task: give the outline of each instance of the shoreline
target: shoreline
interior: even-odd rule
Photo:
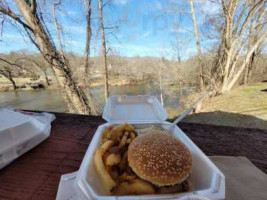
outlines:
[[[38,81],[32,81],[28,80],[31,78],[20,78],[20,81],[15,81],[17,82],[16,84],[18,88],[15,90],[14,89],[11,83],[10,83],[6,80],[4,78],[0,78],[0,92],[14,91],[26,91],[33,90],[52,89],[60,89],[60,88],[55,81],[52,81],[50,86],[47,85],[43,79],[42,79]],[[109,81],[109,86],[113,87],[116,86],[125,86],[127,85],[132,86],[144,84],[155,81],[156,80],[128,80],[122,79],[120,80],[118,79],[114,79]],[[104,85],[103,81],[101,80],[92,81],[90,88],[91,87],[92,88],[103,87]],[[80,85],[82,87],[86,87],[81,85]]]

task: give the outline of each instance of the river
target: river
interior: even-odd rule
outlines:
[[[32,110],[54,111],[57,112],[67,112],[67,107],[61,95],[60,90],[53,89],[45,89],[43,90],[28,90],[12,91],[0,92],[0,107],[7,107],[23,109]],[[110,87],[110,95],[128,95],[149,94],[157,96],[159,98],[160,93],[158,84],[154,82],[150,83],[142,84],[132,86],[128,85],[120,86],[114,86]],[[163,88],[164,102],[165,107],[172,109],[176,109],[181,105],[179,100],[180,96],[180,92],[178,88],[174,86],[166,86]],[[100,109],[102,109],[104,105],[103,90],[100,86],[95,88],[93,88],[91,92],[95,101]],[[184,95],[195,89],[193,88],[187,87],[182,89]]]

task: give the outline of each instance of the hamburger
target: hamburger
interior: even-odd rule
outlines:
[[[185,183],[187,184],[187,179],[191,173],[192,165],[192,160],[190,152],[184,144],[173,136],[169,134],[164,133],[164,131],[158,131],[154,130],[150,133],[140,134],[136,139],[132,141],[128,148],[128,162],[130,167],[136,175],[140,178],[153,184],[157,189],[161,193],[171,193],[180,192],[186,190],[182,188]]]

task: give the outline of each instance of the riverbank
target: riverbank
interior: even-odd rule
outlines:
[[[33,80],[30,78],[14,78],[14,80],[17,86],[17,90],[27,90],[42,89],[46,88],[53,89],[59,89],[59,87],[56,82],[53,76],[49,76],[48,78],[50,81],[50,85],[48,86],[46,82],[45,78],[41,77],[41,78],[37,80]],[[112,86],[119,86],[132,85],[145,84],[154,80],[133,80],[122,78],[113,78],[109,80],[109,85]],[[10,91],[14,90],[13,86],[10,82],[9,80],[4,77],[0,77],[0,91]],[[95,79],[91,81],[91,85],[89,86],[92,88],[101,87],[105,84],[104,83],[102,79]]]
[[[28,90],[43,89],[47,87],[48,87],[46,81],[44,77],[42,77],[37,80],[33,80],[32,78],[28,77],[23,78],[19,77],[20,78],[13,78],[14,82],[16,83],[17,89],[18,90]],[[2,76],[1,78],[0,76],[0,92],[11,91],[15,89],[8,79]],[[53,84],[49,86],[51,89],[55,88],[55,85]],[[49,79],[51,80],[50,77]]]
[[[201,113],[191,115],[184,119],[185,122],[189,122],[207,124],[220,125],[249,128],[254,128],[267,129],[267,83],[258,83],[250,85],[238,87],[220,96],[215,97],[204,103],[202,108]],[[20,90],[16,91],[0,92],[0,107],[11,107],[30,110],[42,110],[58,112],[68,112],[64,100],[61,95],[60,89],[53,89],[49,88],[44,90],[30,90],[26,91]],[[197,93],[195,91],[195,87],[189,86],[185,86],[181,89],[174,85],[164,85],[163,88],[164,106],[168,113],[170,119],[174,118],[180,114],[185,109],[191,106],[197,97]],[[150,94],[156,96],[160,99],[160,92],[158,82],[151,82],[147,83],[130,85],[124,84],[124,82],[117,83],[120,85],[110,87],[110,95],[129,95]],[[96,106],[101,110],[105,104],[102,85],[95,85],[91,90]]]
[[[42,90],[34,90],[22,91],[24,90],[12,91],[0,92],[0,107],[11,107],[20,109],[31,110],[40,110],[56,112],[68,112],[67,107],[61,93],[60,89],[46,89]],[[141,84],[118,86],[110,86],[110,95],[141,95],[150,94],[156,96],[160,99],[160,91],[159,86],[157,82],[148,82],[150,83]],[[177,108],[181,105],[179,101],[180,97],[179,89],[175,86],[169,86],[164,87],[164,103],[165,107],[171,108]],[[95,104],[99,111],[99,115],[101,115],[101,111],[105,105],[104,92],[104,87],[93,87],[90,91],[93,98]]]
[[[223,95],[215,97],[204,103],[202,108],[201,113],[193,114],[184,119],[184,122],[199,123],[203,124],[220,125],[237,127],[252,128],[267,129],[267,91],[266,93],[267,85],[266,81],[261,83],[251,84],[252,85],[238,87],[228,92]]]

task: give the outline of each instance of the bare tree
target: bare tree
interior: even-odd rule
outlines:
[[[250,49],[257,41],[258,37],[259,37],[258,34],[262,28],[262,26],[260,20],[260,16],[261,16],[263,11],[263,7],[259,8],[259,10],[260,11],[255,14],[255,19],[250,22],[249,29],[249,34],[248,49],[248,53]],[[250,81],[252,76],[252,72],[255,66],[257,60],[262,51],[264,42],[263,40],[261,43],[255,51],[253,52],[251,57],[248,63],[245,68],[244,78],[243,82],[244,84],[248,84]],[[254,6],[256,5],[256,1],[254,1],[252,5]],[[255,33],[253,29],[257,29],[257,31]],[[253,10],[253,16],[255,11],[256,10]]]
[[[25,71],[32,76],[37,79],[39,78],[38,73],[37,73],[33,70],[26,66],[24,66],[16,62],[17,59],[13,54],[10,59],[10,55],[8,59],[10,60],[9,62],[7,59],[1,58],[0,57],[0,61],[2,61],[7,66],[12,66],[13,72],[14,70],[19,72],[20,71]]]
[[[106,53],[107,53],[106,47],[106,43],[105,32],[103,18],[103,2],[102,0],[98,0],[98,4],[99,18],[99,23],[101,35],[101,39],[102,53],[102,60],[104,71],[104,91],[105,99],[106,101],[109,95],[109,91],[108,76],[107,59]]]
[[[25,65],[29,66],[29,65],[33,64],[35,68],[38,72],[40,70],[42,71],[44,76],[45,76],[45,79],[47,86],[50,86],[50,84],[48,76],[47,71],[49,68],[45,62],[42,62],[42,60],[34,58],[23,57],[21,58],[16,59],[15,63],[21,65],[19,66]]]
[[[2,75],[9,80],[12,85],[14,90],[16,90],[18,88],[15,81],[14,80],[14,76],[15,76],[14,72],[9,66],[3,65],[4,66],[0,65],[0,74]]]
[[[89,73],[89,64],[90,52],[91,42],[92,34],[91,23],[92,7],[91,2],[92,4],[92,0],[84,0],[84,4],[86,9],[86,41],[84,53],[85,55],[84,65],[85,73],[85,81],[89,80],[88,79]]]
[[[163,69],[166,64],[166,62],[164,58],[161,58],[160,61],[161,62],[159,62],[155,65],[156,67],[157,78],[159,83],[160,89],[160,98],[162,106],[164,106],[163,88],[163,72],[164,74],[163,70],[165,69]]]
[[[194,32],[196,43],[198,57],[198,61],[200,66],[200,75],[199,79],[200,89],[203,90],[204,86],[204,65],[202,55],[200,40],[198,28],[197,21],[194,8],[194,4],[193,0],[188,0],[190,5],[192,18],[193,20]]]
[[[30,0],[15,0],[16,4],[20,11],[21,15],[23,19],[19,15],[12,11],[10,7],[2,2],[0,4],[0,11],[4,16],[8,16],[15,21],[21,25],[30,39],[33,43],[39,50],[43,56],[46,61],[51,65],[55,75],[56,76],[60,86],[64,90],[66,102],[73,107],[77,113],[86,114],[91,114],[91,109],[88,100],[87,95],[83,91],[78,85],[74,79],[67,60],[64,56],[60,56],[54,44],[53,43],[48,30],[46,28],[38,10],[39,5],[36,0],[28,1]]]
[[[14,77],[18,76],[19,73],[17,73],[26,69],[22,67],[22,66],[15,63],[12,63],[3,58],[0,58],[0,74],[2,75],[9,80],[12,85],[14,90],[18,89],[17,85],[14,79]],[[30,71],[28,70],[27,70],[28,72]]]
[[[248,0],[244,1],[237,0],[225,1],[221,0],[223,21],[221,31],[221,40],[214,66],[212,70],[212,74],[216,82],[216,87],[217,93],[223,93],[231,89],[239,80],[241,75],[244,71],[247,65],[249,64],[254,53],[265,40],[267,35],[266,22],[266,13],[267,11],[266,0],[258,0],[252,1]],[[248,35],[249,29],[252,31],[250,34],[257,35],[252,45],[248,45],[249,39],[249,33]],[[259,29],[253,25],[253,28],[248,28],[251,23],[258,24],[256,25],[262,27]],[[244,54],[246,46],[250,46],[249,47],[248,51]],[[254,21],[258,16],[258,22],[254,23]],[[260,13],[260,16],[257,15]]]
[[[64,54],[64,50],[61,38],[61,31],[62,29],[57,19],[56,14],[56,10],[59,5],[61,5],[61,0],[60,1],[53,3],[52,12],[54,23],[54,24],[56,31],[57,41],[59,45],[59,50],[61,54],[62,57]],[[64,57],[63,58],[64,60]]]

